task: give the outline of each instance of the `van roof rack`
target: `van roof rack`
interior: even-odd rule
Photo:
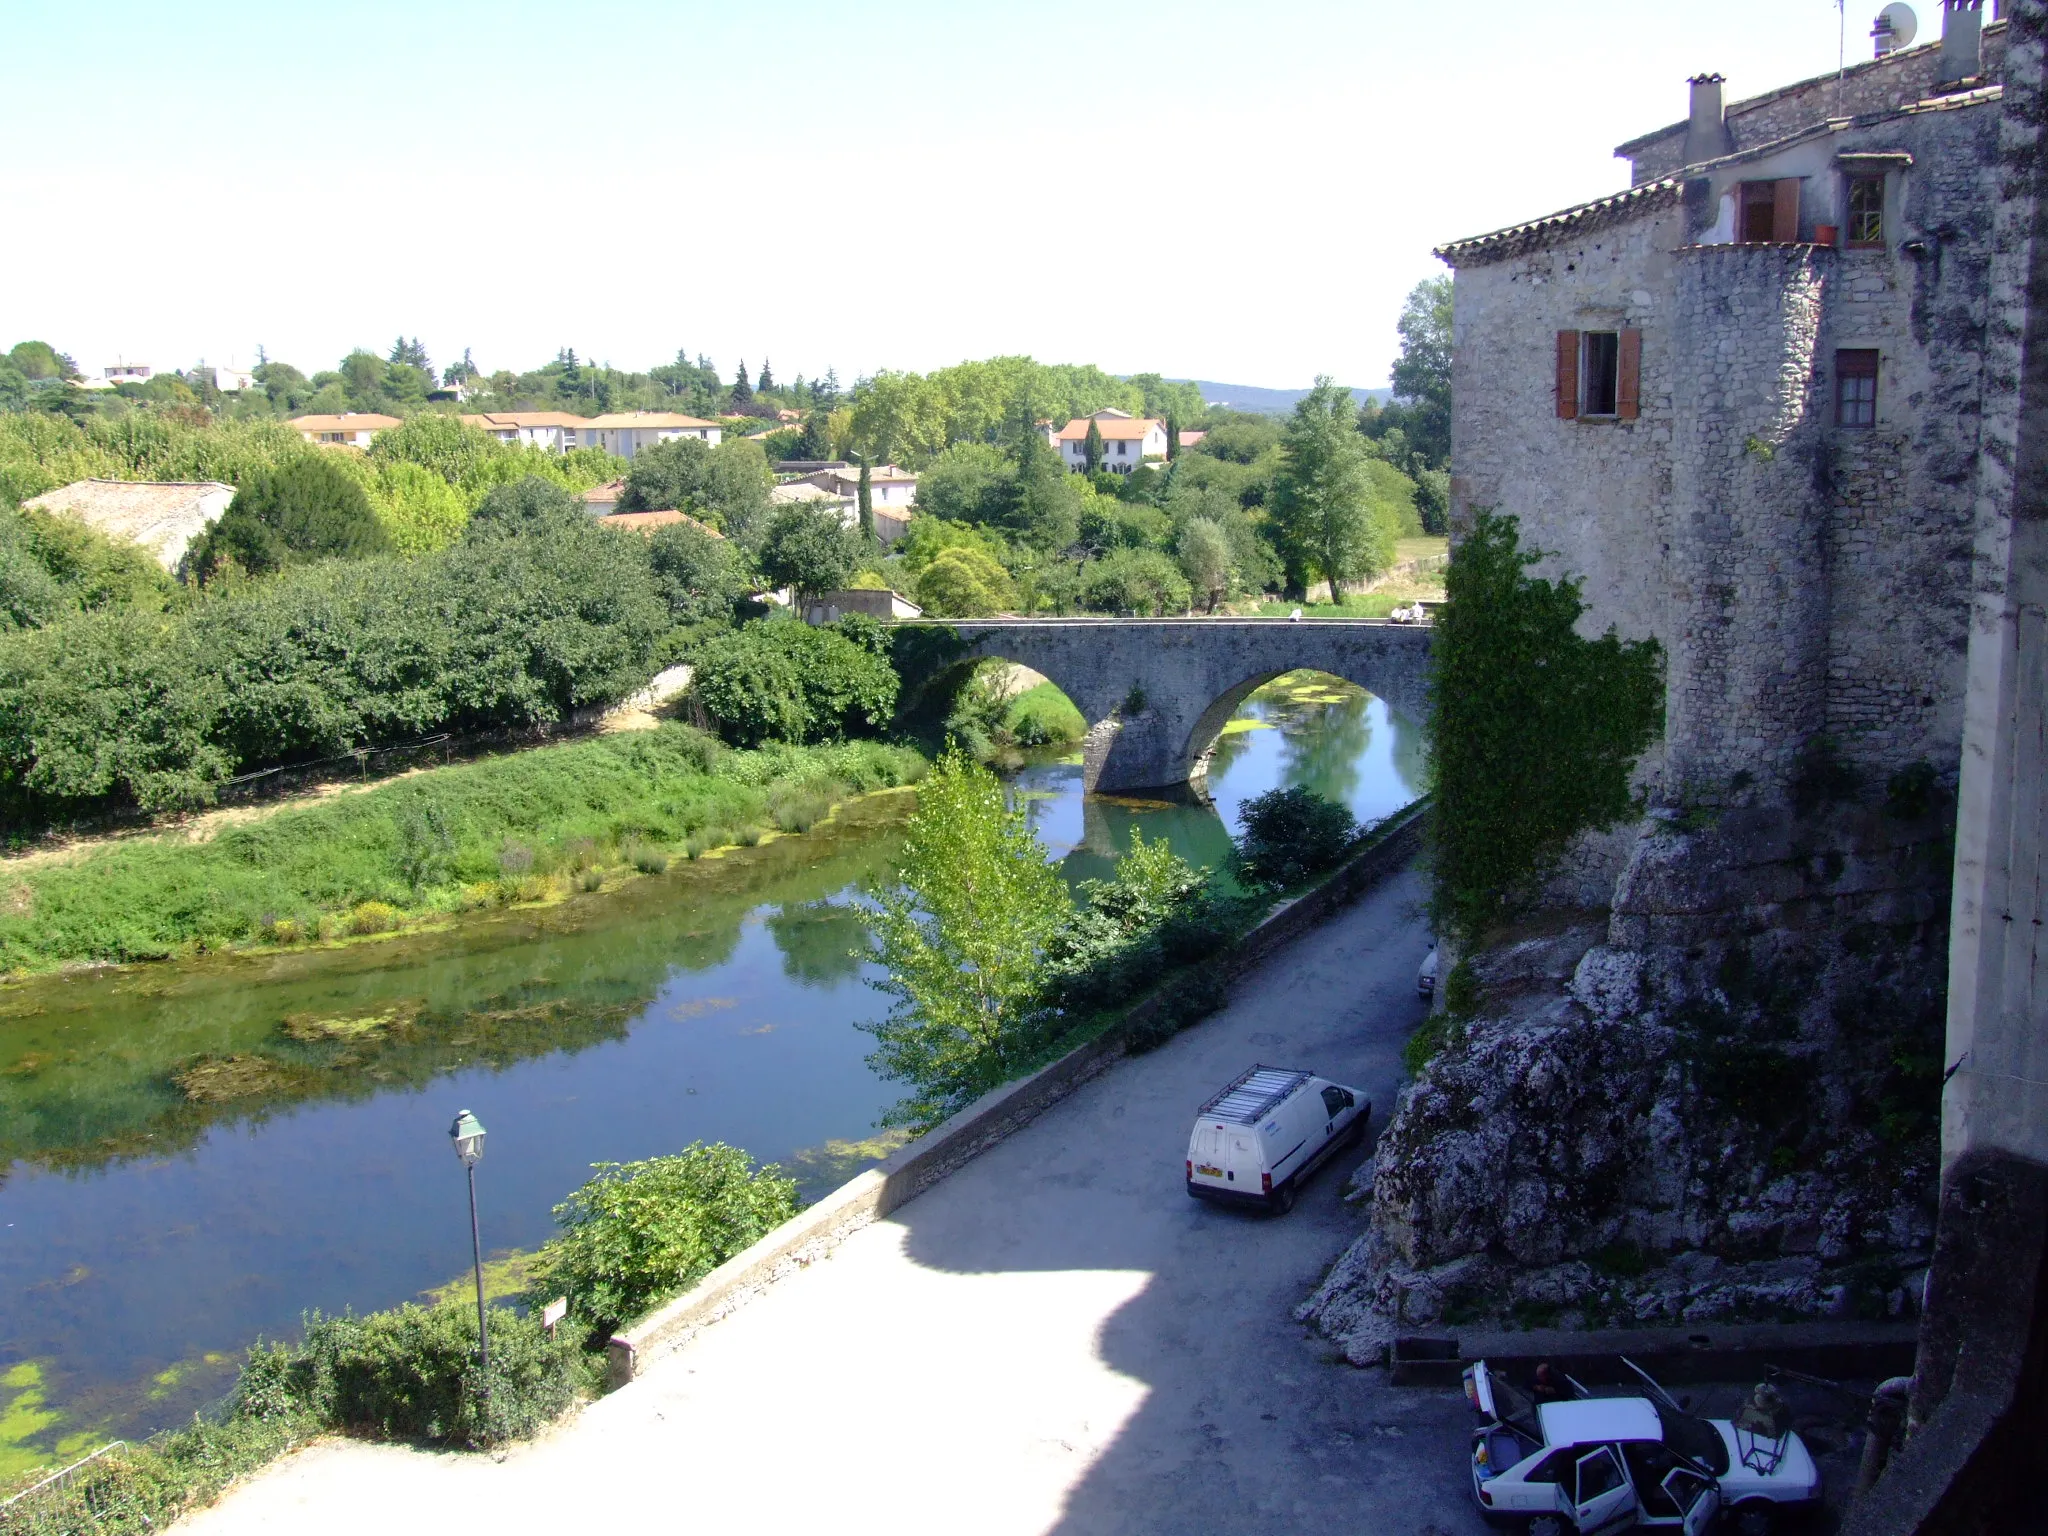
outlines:
[[[1245,1125],[1255,1125],[1270,1110],[1312,1076],[1308,1071],[1255,1065],[1205,1103],[1198,1113],[1198,1118],[1214,1118]]]

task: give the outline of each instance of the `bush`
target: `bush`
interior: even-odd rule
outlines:
[[[593,1177],[553,1211],[562,1233],[545,1243],[536,1258],[531,1296],[537,1303],[565,1295],[575,1318],[595,1337],[604,1337],[687,1287],[794,1215],[799,1208],[796,1184],[772,1164],[756,1169],[745,1152],[727,1145],[698,1142],[680,1154],[624,1164],[597,1163]]]
[[[899,679],[888,661],[836,630],[780,618],[757,621],[709,642],[700,650],[694,682],[695,694],[726,740],[743,747],[770,741],[797,743],[840,740],[849,736],[871,734],[888,723],[895,707]]]
[[[580,515],[530,536],[472,538],[435,556],[326,563],[220,593],[170,617],[122,609],[76,615],[44,629],[0,636],[0,821],[19,830],[118,804],[154,810],[203,804],[229,775],[272,764],[315,759],[442,730],[464,730],[550,722],[581,706],[609,702],[644,684],[669,619],[655,593],[644,544],[597,528]]]
[[[477,1318],[473,1304],[451,1300],[431,1307],[410,1305],[361,1317],[308,1315],[304,1341],[297,1345],[257,1345],[237,1382],[232,1409],[239,1418],[268,1419],[308,1416],[329,1427],[356,1433],[476,1446],[529,1435],[552,1422],[594,1384],[594,1365],[567,1334],[551,1340],[536,1316],[495,1308],[489,1312],[489,1377],[478,1368]],[[479,1389],[488,1383],[488,1403]]]
[[[1187,579],[1172,559],[1154,549],[1125,548],[1116,550],[1090,565],[1083,579],[1082,600],[1090,608],[1113,613],[1126,612],[1154,616],[1187,611],[1192,595]]]
[[[1347,854],[1358,832],[1351,812],[1303,787],[1273,789],[1244,803],[1241,812],[1244,830],[1238,842],[1239,875],[1248,882],[1286,889],[1334,866]]]
[[[1006,571],[990,554],[980,549],[964,546],[943,549],[918,571],[914,588],[917,601],[928,614],[944,617],[972,617],[988,615],[1012,606],[1016,598]]]
[[[327,454],[308,454],[272,470],[259,471],[243,484],[223,515],[193,543],[187,558],[192,568],[208,578],[232,564],[249,573],[266,573],[294,564],[333,558],[359,558],[384,551],[389,543],[361,484]]]

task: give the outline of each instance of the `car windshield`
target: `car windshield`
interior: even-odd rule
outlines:
[[[1542,1443],[1541,1431],[1532,1401],[1526,1394],[1512,1385],[1498,1372],[1492,1372],[1489,1379],[1497,1416],[1500,1421],[1525,1434],[1538,1444]]]
[[[1657,1408],[1665,1443],[1674,1450],[1705,1467],[1716,1477],[1726,1474],[1731,1466],[1728,1449],[1720,1434],[1706,1421],[1690,1414],[1676,1413],[1660,1404]]]

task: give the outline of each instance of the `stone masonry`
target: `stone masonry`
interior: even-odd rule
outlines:
[[[1667,654],[1665,734],[1637,766],[1644,820],[1584,838],[1523,920],[1464,959],[1475,997],[1393,1116],[1376,1158],[1368,1231],[1303,1311],[1363,1361],[1394,1333],[1469,1318],[1618,1321],[1905,1313],[1916,1306],[1934,1223],[1950,882],[1966,673],[2007,26],[1993,21],[1961,70],[1939,43],[1721,109],[1719,77],[1696,80],[1693,117],[1621,147],[1636,169],[1628,192],[1442,249],[1455,273],[1453,539],[1482,508],[1514,516],[1543,573],[1581,579],[1587,633],[1657,638]],[[1847,243],[1852,177],[1881,184],[1881,238]],[[1602,363],[1586,335],[1616,338],[1612,402],[1585,381]],[[1875,405],[1864,418],[1837,405],[1875,355]],[[1978,13],[1950,0],[1951,43],[1974,37]],[[1772,239],[1744,214],[1761,196]]]

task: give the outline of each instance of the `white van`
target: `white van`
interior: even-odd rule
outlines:
[[[1202,1106],[1192,1132],[1186,1162],[1186,1185],[1189,1196],[1223,1202],[1256,1204],[1280,1213],[1292,1208],[1301,1181],[1328,1156],[1364,1132],[1371,1106],[1362,1093],[1304,1071],[1259,1065],[1251,1068]]]

